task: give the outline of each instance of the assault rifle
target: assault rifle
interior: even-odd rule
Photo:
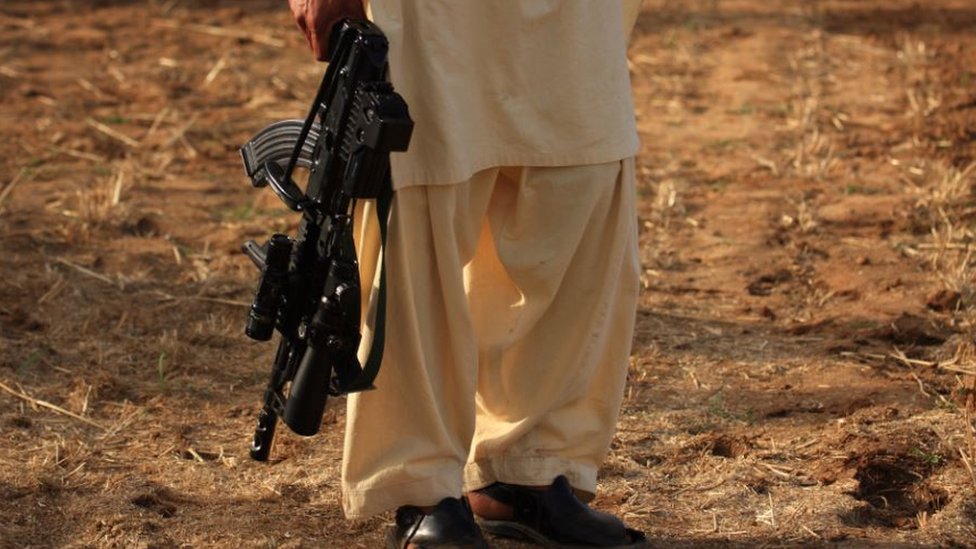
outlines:
[[[378,318],[372,349],[364,365],[356,358],[360,342],[361,299],[358,263],[352,236],[353,213],[357,199],[375,199],[383,238],[390,199],[389,152],[407,150],[413,126],[406,104],[386,80],[388,42],[380,30],[370,22],[344,20],[333,29],[328,67],[306,120],[285,120],[266,127],[240,149],[245,169],[254,187],[270,187],[289,209],[302,214],[295,238],[276,233],[262,245],[248,240],[242,248],[261,272],[256,293],[248,314],[245,334],[254,340],[269,341],[277,329],[280,339],[250,450],[253,460],[267,461],[279,416],[298,435],[311,436],[318,432],[328,397],[371,389],[382,356],[383,322]],[[307,187],[303,190],[291,179],[295,167],[308,168]],[[385,306],[385,285],[381,280],[378,317]]]

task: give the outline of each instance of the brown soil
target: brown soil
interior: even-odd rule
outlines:
[[[967,249],[973,212],[970,165],[976,156],[976,8],[968,0],[772,0],[647,0],[632,41],[631,58],[643,150],[639,158],[644,279],[629,387],[613,449],[603,469],[597,506],[622,515],[663,547],[827,546],[840,547],[976,546],[976,478],[969,466],[976,456],[972,435],[972,288]],[[308,439],[281,433],[270,464],[250,462],[246,449],[273,350],[241,334],[256,272],[238,250],[241,241],[288,229],[295,220],[270,194],[247,186],[235,149],[268,122],[302,116],[323,70],[309,58],[282,2],[250,0],[93,2],[4,0],[0,9],[0,397],[0,547],[378,547],[388,517],[347,523],[337,503],[342,406],[329,410],[323,435]]]

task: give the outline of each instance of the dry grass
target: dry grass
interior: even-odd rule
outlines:
[[[783,163],[789,171],[802,177],[820,180],[830,176],[836,164],[834,143],[825,130],[825,125],[836,124],[840,121],[825,108],[825,97],[830,91],[832,60],[827,51],[825,32],[817,26],[805,36],[803,47],[788,56],[793,94],[790,100],[787,127],[793,131],[793,142]],[[808,3],[816,21],[820,12],[819,1]]]
[[[905,172],[904,179],[916,197],[913,213],[917,227],[929,234],[929,240],[919,245],[925,265],[940,282],[946,294],[956,296],[948,302],[954,305],[946,312],[950,322],[960,331],[948,362],[956,368],[952,402],[938,395],[945,405],[944,409],[955,417],[955,425],[942,437],[951,455],[958,456],[968,473],[971,481],[970,492],[976,489],[976,475],[973,470],[976,457],[973,392],[976,387],[976,264],[973,254],[976,237],[972,226],[974,192],[976,185],[976,163],[959,168],[939,159],[919,155],[907,165],[901,163]],[[922,130],[943,106],[942,86],[932,77],[930,66],[936,54],[922,40],[906,35],[898,40],[897,58],[902,69],[908,116],[912,117],[915,130],[913,141],[916,154],[925,150]],[[937,149],[945,144],[935,143]]]
[[[935,357],[916,346],[856,342],[887,326],[899,311],[925,309],[906,287],[942,286],[966,293],[959,310],[931,314],[968,334],[972,278],[970,193],[974,170],[953,166],[925,136],[953,102],[934,69],[947,66],[936,50],[939,39],[831,30],[831,18],[869,4],[829,2],[770,3],[645,1],[641,48],[631,58],[645,148],[639,162],[642,257],[646,271],[633,365],[618,435],[602,472],[598,507],[620,514],[664,545],[683,547],[959,545],[970,541],[976,461],[973,345],[956,338]],[[286,13],[260,18],[238,3],[211,9],[173,0],[149,3],[150,18],[198,24],[182,35],[177,25],[155,24],[147,38],[115,10],[134,10],[120,4],[69,21],[98,40],[113,13],[130,48],[117,56],[93,47],[83,71],[39,71],[8,54],[32,40],[56,39],[61,18],[13,19],[0,14],[3,31],[25,33],[0,51],[0,78],[20,78],[35,88],[24,97],[0,85],[3,100],[39,127],[20,144],[0,143],[11,154],[0,187],[4,279],[0,285],[0,353],[5,450],[0,456],[0,499],[12,519],[0,523],[0,537],[27,546],[40,532],[80,546],[376,547],[389,517],[352,524],[342,521],[337,501],[342,415],[330,412],[326,432],[312,440],[281,433],[274,464],[252,464],[245,449],[271,357],[239,333],[255,273],[238,252],[239,241],[291,227],[272,195],[247,188],[232,149],[266,121],[301,115],[319,73],[306,59]],[[892,218],[894,225],[838,213],[838,202]],[[905,227],[892,198],[912,200],[916,233]],[[772,273],[769,295],[751,295],[745,287]],[[908,259],[887,247],[890,241],[915,251]],[[51,57],[76,53],[65,47],[40,51]],[[852,267],[867,273],[864,287],[856,287]],[[213,25],[226,18],[239,24],[233,32]]]
[[[898,39],[898,48],[897,57],[902,66],[904,74],[903,78],[906,83],[905,94],[908,104],[908,114],[913,117],[916,125],[920,126],[943,105],[941,86],[929,75],[929,70],[934,54],[924,41],[910,35],[904,35]]]
[[[801,198],[794,203],[794,211],[790,213],[785,213],[781,216],[780,221],[781,226],[785,229],[798,231],[802,235],[813,233],[818,226],[818,222],[816,218],[815,208],[805,199]]]

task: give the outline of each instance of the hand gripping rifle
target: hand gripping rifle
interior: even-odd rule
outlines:
[[[388,42],[380,30],[370,22],[345,20],[335,26],[330,45],[330,62],[306,120],[285,120],[266,127],[241,148],[246,173],[255,187],[269,186],[290,209],[302,214],[295,238],[277,233],[261,246],[249,240],[242,249],[261,271],[256,293],[248,315],[245,334],[258,341],[271,340],[275,328],[281,335],[250,451],[253,460],[268,460],[278,418],[299,435],[310,436],[318,432],[328,396],[371,389],[382,355],[383,329],[382,312],[385,305],[385,275],[382,270],[374,341],[367,362],[362,366],[356,356],[360,342],[361,299],[358,263],[352,236],[352,221],[356,200],[375,198],[383,240],[390,201],[389,152],[406,150],[414,126],[405,103],[386,80]],[[309,178],[304,192],[291,178],[296,165],[309,169]]]

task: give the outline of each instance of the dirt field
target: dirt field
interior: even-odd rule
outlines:
[[[976,547],[974,275],[970,253],[976,204],[976,8],[970,0],[688,0],[647,0],[632,41],[631,60],[643,148],[638,162],[644,279],[629,391],[596,504],[645,529],[656,544],[670,547]],[[378,547],[388,516],[357,524],[343,521],[337,500],[342,408],[328,411],[325,434],[309,439],[281,433],[270,465],[251,462],[246,451],[273,349],[243,337],[243,319],[256,276],[239,243],[288,229],[295,221],[270,193],[249,188],[237,159],[236,147],[269,122],[303,116],[323,68],[312,63],[282,1],[3,1],[0,5],[0,461],[0,547]]]

